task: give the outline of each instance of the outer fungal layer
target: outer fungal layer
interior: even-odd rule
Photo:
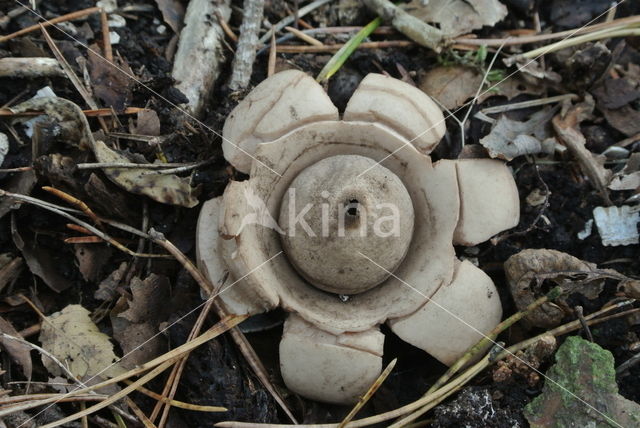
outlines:
[[[281,371],[285,382],[292,391],[316,400],[345,404],[356,401],[381,372],[384,337],[378,327],[385,322],[403,339],[449,365],[499,322],[503,311],[492,280],[472,263],[456,260],[453,244],[474,245],[518,223],[519,205],[517,190],[508,168],[501,161],[485,159],[431,161],[428,155],[445,133],[443,114],[425,93],[401,81],[376,74],[366,76],[348,103],[343,120],[319,84],[302,72],[291,70],[277,74],[259,84],[232,112],[224,125],[224,158],[251,178],[229,184],[223,196],[208,201],[203,207],[198,224],[197,254],[200,268],[216,283],[229,274],[228,286],[220,296],[231,313],[256,314],[280,306],[291,313],[285,324],[280,350]]]

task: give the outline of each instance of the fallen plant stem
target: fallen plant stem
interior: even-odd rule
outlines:
[[[132,377],[148,371],[165,363],[173,363],[179,356],[196,348],[229,330],[248,318],[245,314],[237,316],[229,316],[222,319],[204,333],[192,341],[186,343],[137,367],[117,376],[95,384],[68,392],[62,395],[64,397],[72,397],[85,394],[126,380]],[[62,397],[58,396],[46,399],[28,402],[22,410],[26,410],[32,408],[57,402]],[[0,409],[0,417],[13,413],[14,409]]]
[[[532,59],[570,47],[594,41],[611,38],[638,36],[640,35],[640,28],[625,28],[621,29],[616,28],[612,29],[606,29],[583,35],[562,40],[561,41],[508,58],[505,62],[508,66],[520,60],[525,59]]]
[[[32,111],[17,113],[15,113],[5,107],[0,110],[0,117],[34,117],[46,114],[45,112]],[[86,117],[102,117],[113,116],[114,114],[113,110],[109,108],[100,108],[96,109],[82,110]],[[146,110],[145,108],[135,107],[128,107],[123,111],[116,114],[119,115],[132,115]]]
[[[169,360],[156,367],[136,381],[111,396],[107,399],[86,409],[56,421],[42,426],[40,428],[53,428],[67,423],[91,414],[106,407],[127,396],[141,385],[145,384],[163,372],[175,362],[174,360]]]
[[[101,11],[101,7],[93,7],[66,14],[25,28],[5,36],[0,36],[0,44],[19,36],[38,30],[40,26],[47,27],[60,23],[73,20],[79,19]]]
[[[323,46],[323,43],[302,31],[293,27],[288,26],[284,28],[299,39],[311,45],[319,46]]]
[[[494,343],[497,336],[546,302],[556,299],[562,294],[562,287],[555,287],[550,292],[531,303],[524,309],[517,312],[499,324],[489,333],[473,346],[448,369],[443,376],[438,379],[427,392],[428,395],[438,389],[447,382],[464,366],[473,358],[493,343]]]
[[[364,395],[360,399],[349,413],[343,420],[339,425],[338,428],[344,428],[356,415],[368,401],[375,393],[386,379],[391,372],[395,366],[397,362],[397,358],[394,358],[377,378]]]
[[[280,53],[313,53],[334,52],[343,48],[346,44],[332,44],[330,45],[326,44],[321,46],[311,46],[289,45],[278,45],[276,49]],[[406,47],[414,45],[414,42],[405,40],[392,40],[390,41],[364,42],[359,45],[359,48],[374,49],[378,49],[392,47]]]
[[[562,95],[537,99],[491,107],[486,108],[480,111],[484,114],[497,114],[515,110],[541,106],[554,103],[562,102],[566,100],[572,101],[580,98],[575,94],[565,94]]]
[[[634,24],[640,23],[640,16],[633,16],[631,17],[621,18],[610,22],[600,23],[576,29],[569,30],[548,34],[540,34],[528,36],[501,38],[492,39],[470,38],[462,36],[452,40],[451,43],[473,46],[499,46],[504,44],[504,46],[512,46],[542,42],[562,38],[564,37],[591,33],[598,30],[610,28],[619,28],[628,26]]]
[[[363,40],[369,36],[382,22],[381,18],[377,17],[357,33],[335,53],[322,69],[316,78],[316,80],[320,83],[330,79],[342,66],[357,48],[362,44]]]
[[[72,205],[73,205],[94,221],[98,227],[102,227],[102,223],[98,217],[91,209],[88,205],[82,201],[63,191],[50,186],[42,186],[42,189],[67,202]],[[84,230],[88,231],[87,229]]]

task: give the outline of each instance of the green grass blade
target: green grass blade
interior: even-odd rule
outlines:
[[[320,72],[317,77],[316,80],[321,83],[331,78],[341,67],[362,42],[367,37],[382,23],[382,19],[378,17],[365,26],[357,33],[341,48],[334,55],[327,63]]]

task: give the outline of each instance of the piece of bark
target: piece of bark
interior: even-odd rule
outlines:
[[[228,20],[231,12],[230,5],[230,0],[213,1],[209,0],[192,0],[189,4],[185,17],[185,24],[181,34],[172,72],[172,76],[177,82],[175,87],[183,93],[189,101],[188,108],[194,115],[199,116],[219,74],[224,55],[221,43],[224,37],[224,33],[216,18]]]
[[[59,77],[64,76],[64,73],[57,60],[53,58],[20,58],[8,57],[0,59],[0,77],[19,78]]]
[[[256,49],[258,45],[258,35],[261,25],[264,7],[264,0],[244,0],[244,14],[242,24],[240,28],[240,34],[232,67],[232,75],[229,84],[231,90],[236,91],[247,88],[249,84],[256,55]]]

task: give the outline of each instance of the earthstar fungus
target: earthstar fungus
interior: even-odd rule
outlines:
[[[291,390],[314,400],[345,404],[357,401],[381,372],[384,337],[379,327],[384,321],[403,340],[422,349],[449,366],[501,320],[502,308],[493,281],[472,263],[456,259],[454,245],[475,245],[519,223],[519,200],[516,186],[508,167],[501,161],[486,159],[441,160],[432,164],[429,154],[445,134],[443,113],[425,93],[399,80],[377,74],[368,74],[351,97],[342,118],[322,88],[309,75],[291,69],[270,77],[257,86],[230,114],[223,129],[225,158],[239,171],[250,174],[247,180],[230,182],[223,195],[205,202],[198,223],[197,255],[200,268],[216,283],[229,271],[228,287],[219,296],[231,313],[256,314],[280,307],[289,312],[279,349],[282,378]]]

